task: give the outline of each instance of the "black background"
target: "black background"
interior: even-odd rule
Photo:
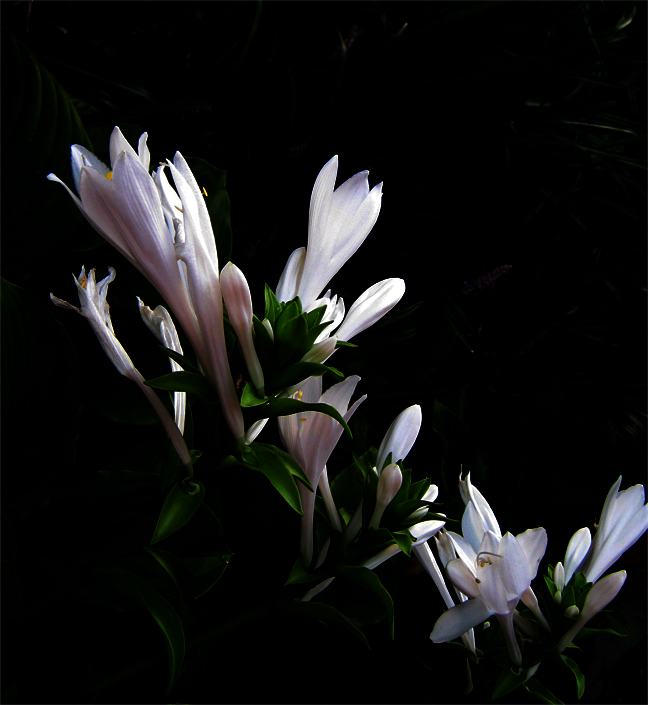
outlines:
[[[250,281],[256,313],[262,314],[264,282],[275,288],[289,253],[306,244],[309,197],[317,173],[334,153],[340,156],[338,183],[367,168],[371,185],[384,181],[381,216],[365,243],[330,284],[348,306],[369,286],[388,277],[403,277],[408,291],[389,317],[354,340],[360,349],[338,351],[332,361],[341,371],[363,377],[356,393],[369,395],[353,422],[354,440],[343,438],[328,467],[331,476],[371,444],[378,445],[392,418],[412,403],[423,405],[423,428],[407,464],[439,485],[444,513],[459,518],[463,509],[456,486],[462,465],[492,505],[503,532],[545,526],[550,540],[540,571],[562,559],[570,534],[597,521],[608,489],[622,473],[622,490],[645,479],[645,64],[646,8],[638,3],[633,22],[620,30],[614,26],[633,12],[633,3],[379,3],[3,3],[2,25],[31,51],[72,98],[96,154],[107,161],[108,136],[117,124],[131,141],[148,131],[153,165],[180,151],[226,170],[233,232],[232,258]],[[118,270],[109,298],[116,333],[146,378],[165,373],[167,362],[154,354],[136,309],[136,293],[152,308],[162,301],[152,287],[87,225],[61,187],[44,179],[52,171],[70,185],[69,144],[56,144],[39,157],[26,152],[15,131],[3,131],[3,278],[28,291],[32,321],[23,320],[20,335],[4,326],[3,345],[13,345],[3,373],[21,384],[21,393],[3,394],[3,510],[15,527],[23,606],[7,638],[22,675],[15,702],[163,702],[164,658],[155,665],[89,696],[86,683],[99,681],[120,629],[139,636],[119,646],[118,668],[163,651],[153,628],[140,613],[113,614],[76,601],[52,577],[75,551],[58,543],[84,534],[78,522],[59,531],[23,509],[38,496],[65,492],[95,470],[144,463],[149,449],[165,437],[157,425],[129,425],[109,419],[114,409],[126,405],[136,417],[145,407],[127,381],[117,377],[82,318],[51,306],[48,292],[76,303],[70,273],[94,267],[102,279],[109,264]],[[389,643],[384,624],[376,625],[372,653],[338,633],[267,617],[196,658],[170,697],[189,702],[455,701],[464,688],[463,657],[427,638],[443,606],[429,579],[404,560],[396,597],[396,646]],[[196,420],[196,446],[206,450],[197,470],[220,490],[228,541],[241,564],[231,566],[207,599],[204,618],[240,608],[227,604],[230,574],[248,575],[239,603],[252,606],[283,583],[297,549],[298,522],[257,477],[216,478],[210,460],[227,445]],[[613,608],[620,632],[634,624],[633,637],[588,642],[578,660],[587,677],[586,702],[645,702],[646,536],[616,566],[630,572]],[[3,56],[3,105],[16,101],[10,56]],[[242,489],[247,498],[247,518],[222,499]],[[510,269],[480,290],[476,281],[506,264]],[[573,698],[574,681],[553,691]],[[39,362],[20,365],[25,347]],[[261,440],[279,443],[269,427]]]

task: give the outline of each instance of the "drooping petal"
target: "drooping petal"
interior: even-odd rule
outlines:
[[[480,598],[474,598],[461,603],[455,606],[451,609],[443,613],[436,623],[429,638],[435,643],[443,643],[454,640],[469,630],[485,621],[492,613]]]

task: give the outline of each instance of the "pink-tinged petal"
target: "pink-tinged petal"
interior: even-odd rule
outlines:
[[[107,166],[92,153],[88,150],[80,145],[74,144],[71,149],[71,164],[76,191],[80,195],[80,178],[81,172],[84,167],[88,167],[94,169],[102,176],[107,177],[110,170]]]
[[[138,141],[138,157],[148,173],[150,166],[150,151],[147,144],[147,139],[148,135],[145,131],[140,137]]]
[[[626,571],[621,571],[607,576],[596,583],[587,595],[583,609],[577,621],[564,635],[561,639],[558,645],[559,651],[563,651],[589,620],[608,605],[616,596],[625,582],[626,576]]]
[[[276,297],[278,301],[285,302],[293,300],[297,295],[303,271],[306,254],[306,248],[302,247],[293,251],[289,258],[280,278],[276,291]]]
[[[520,598],[523,603],[528,607],[541,624],[547,631],[551,631],[551,627],[545,618],[540,609],[537,598],[530,586],[525,592],[523,592]]]
[[[378,451],[376,468],[379,474],[388,455],[392,453],[392,462],[398,462],[405,459],[413,446],[421,427],[422,421],[422,413],[420,405],[412,405],[399,414],[390,426],[385,435]]]
[[[515,633],[513,623],[513,612],[512,612],[501,615],[496,615],[504,634],[505,639],[509,656],[514,663],[519,666],[522,661],[522,657]]]
[[[446,571],[450,580],[456,588],[469,597],[479,597],[480,593],[480,587],[476,582],[475,576],[469,567],[460,559],[453,559],[446,566]]]
[[[115,127],[111,134],[109,151],[110,155],[110,162],[114,171],[117,158],[122,152],[125,152],[139,161],[139,157],[138,155],[130,144],[125,138],[118,127]],[[148,164],[145,169],[148,174]]]
[[[529,569],[529,583],[536,577],[539,564],[546,551],[547,541],[547,534],[545,529],[541,527],[534,529],[530,529],[520,534],[516,537],[516,541],[525,554]]]
[[[486,620],[493,614],[480,598],[474,598],[462,603],[443,613],[436,623],[429,638],[435,643],[443,643],[454,640],[463,634]]]
[[[347,342],[356,335],[370,327],[390,311],[400,300],[405,292],[405,282],[398,278],[383,280],[369,288],[356,300],[347,314],[342,324],[336,332],[339,339]]]
[[[585,558],[591,545],[591,535],[589,529],[585,527],[574,533],[570,540],[565,554],[564,575],[564,585],[568,584],[574,574],[578,569]]]
[[[379,478],[377,489],[376,506],[369,523],[370,528],[377,529],[385,509],[395,496],[402,484],[402,474],[398,465],[392,463],[384,468]]]

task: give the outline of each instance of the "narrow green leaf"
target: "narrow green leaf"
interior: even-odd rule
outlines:
[[[298,601],[294,601],[284,606],[280,609],[286,613],[318,620],[335,626],[350,634],[359,640],[370,650],[369,644],[364,634],[356,625],[340,612],[331,606],[322,603],[310,601],[308,602]]]
[[[344,376],[337,371],[322,364],[313,362],[296,362],[283,369],[277,374],[266,384],[266,388],[270,390],[280,390],[291,387],[304,381],[310,377],[321,376],[328,371],[332,371],[337,376]]]
[[[498,699],[512,692],[522,685],[526,678],[527,674],[525,669],[516,669],[511,666],[503,669],[495,685],[492,695],[493,700]]]
[[[288,465],[280,458],[278,454],[269,449],[272,447],[256,443],[252,446],[248,446],[248,450],[253,451],[259,464],[252,463],[248,453],[243,455],[243,461],[247,467],[253,470],[262,472],[281,495],[298,514],[303,515],[300,495]]]
[[[200,505],[205,495],[204,484],[186,477],[182,483],[175,484],[168,493],[162,508],[151,543],[156,543],[173,534],[190,520]]]
[[[207,403],[212,404],[218,403],[218,398],[216,393],[207,378],[202,375],[184,371],[178,371],[150,380],[145,380],[145,384],[150,387],[170,391],[181,391],[194,393]]]
[[[286,467],[291,474],[292,475],[300,480],[311,492],[315,492],[315,490],[311,484],[307,476],[301,467],[294,458],[284,451],[273,445],[254,442],[256,443],[250,444],[256,449],[263,448],[268,452],[273,453]]]
[[[257,396],[253,385],[248,382],[246,382],[244,386],[240,404],[242,408],[248,408],[264,404],[268,401],[268,397],[261,398]]]
[[[102,573],[109,584],[128,596],[141,606],[145,608],[157,623],[163,635],[169,663],[169,677],[167,687],[167,694],[180,674],[184,658],[185,646],[184,633],[181,620],[169,602],[149,585],[147,581],[129,571],[118,568],[97,569],[97,573]]]
[[[228,551],[222,551],[215,555],[194,557],[187,557],[182,559],[184,564],[188,567],[194,577],[195,590],[194,595],[195,600],[207,593],[218,581],[222,576],[228,564],[232,554]]]
[[[265,298],[265,311],[264,318],[267,318],[274,330],[276,318],[281,311],[280,305],[275,295],[268,285],[265,284],[264,296]]]
[[[190,372],[200,376],[204,376],[197,367],[187,360],[187,358],[173,350],[170,349],[162,345],[158,345],[158,347],[165,351],[168,356],[182,367],[186,372]]]
[[[315,575],[309,572],[304,566],[300,556],[298,557],[295,562],[288,578],[284,585],[308,583],[312,582],[321,581],[321,576]]]
[[[539,701],[551,705],[564,705],[564,703],[545,687],[541,682],[534,678],[531,678],[524,683],[524,688]]]
[[[585,677],[580,670],[576,662],[568,656],[561,654],[560,657],[562,661],[573,673],[576,679],[577,683],[577,696],[579,700],[580,700],[584,692],[585,686]]]
[[[391,639],[394,640],[394,607],[392,598],[388,591],[385,589],[377,575],[372,571],[365,567],[340,565],[338,568],[339,574],[351,582],[359,586],[367,589],[376,594],[383,604],[388,614],[389,628]]]

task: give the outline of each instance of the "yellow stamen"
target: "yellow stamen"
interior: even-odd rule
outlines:
[[[301,400],[302,395],[303,397],[303,393],[300,389],[300,391],[298,391],[298,395]]]
[[[177,206],[174,206],[176,209],[183,213],[183,209]]]
[[[111,171],[109,171],[106,175],[107,180],[112,180],[113,172]]]
[[[300,421],[303,422],[307,421],[307,419],[305,418],[300,418]]]
[[[208,197],[208,194],[204,186],[202,189],[205,196],[206,197]]]

